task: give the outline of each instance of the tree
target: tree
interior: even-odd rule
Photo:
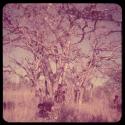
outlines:
[[[80,5],[72,4],[9,4],[4,7],[3,12],[3,47],[8,46],[8,48],[20,48],[25,50],[31,53],[32,59],[25,58],[23,63],[19,62],[16,58],[10,58],[13,62],[24,70],[26,74],[25,76],[31,81],[33,87],[35,87],[38,91],[40,87],[38,81],[38,80],[42,74],[45,79],[45,85],[46,95],[50,95],[53,96],[55,90],[55,86],[63,83],[66,79],[68,72],[71,74],[72,70],[71,65],[77,66],[78,65],[81,67],[82,71],[75,71],[75,74],[79,76],[79,78],[72,76],[71,79],[76,80],[75,85],[78,81],[79,86],[84,90],[88,84],[90,79],[94,76],[94,72],[98,72],[104,76],[107,75],[107,72],[115,67],[120,66],[118,59],[120,58],[121,51],[120,53],[121,46],[120,41],[121,41],[120,37],[115,41],[109,38],[117,34],[121,34],[121,30],[118,25],[122,22],[112,17],[116,7],[119,11],[120,10],[118,6],[114,4],[114,9],[112,8],[108,10],[95,10],[99,7],[95,4],[88,4],[87,6],[77,7]],[[53,72],[51,64],[52,60],[56,66],[55,70],[57,71]],[[51,85],[51,90],[47,87]],[[106,26],[110,23],[110,27]],[[111,29],[113,25],[115,28]],[[72,82],[69,83],[72,84]]]

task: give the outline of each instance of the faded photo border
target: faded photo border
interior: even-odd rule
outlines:
[[[120,121],[116,122],[75,122],[73,121],[72,123],[103,123],[109,124],[111,123],[115,124],[119,124],[124,121],[124,111],[123,113],[124,107],[124,98],[123,100],[124,92],[124,77],[123,73],[124,75],[123,67],[124,69],[123,63],[124,57],[123,59],[124,53],[123,45],[124,35],[124,27],[125,29],[124,22],[124,14],[123,9],[124,11],[123,3],[125,3],[125,2],[121,1],[106,0],[105,3],[104,2],[104,0],[102,3],[115,4],[118,4],[122,9],[122,13],[121,30],[121,48],[122,53],[121,56],[121,74],[122,72],[121,78],[122,76],[121,80],[122,84],[121,83],[122,89],[121,88],[122,95],[121,93],[122,103],[122,108],[121,112],[122,115]],[[6,104],[2,103],[4,102],[3,94],[4,86],[4,77],[3,72],[4,60],[3,62],[4,55],[4,51],[3,46],[4,46],[3,29],[3,9],[8,3],[8,5],[12,3],[9,3],[3,2],[1,7],[1,11],[2,19],[1,17],[2,25],[2,34],[1,38],[2,42],[2,53],[1,58],[2,56],[2,63],[1,61],[2,67],[2,72],[1,76],[3,77],[1,81],[2,81],[1,86],[1,100],[2,98],[1,105],[1,119],[0,123],[36,123],[47,123],[47,122],[42,121],[38,122],[37,121],[33,122],[28,121],[28,122],[24,120],[23,122],[19,121],[13,122],[15,121],[6,121],[3,117],[3,109],[5,104],[7,108],[7,102]],[[36,98],[40,98],[40,99],[38,99],[44,101],[40,97],[39,95],[41,91],[41,89],[39,92],[39,85],[34,85],[36,86],[35,90],[33,89],[34,90],[30,90],[35,93]],[[76,92],[76,96],[77,96],[75,100],[77,103],[79,97],[78,96],[77,89],[76,90],[73,91]],[[101,4],[101,2],[102,1],[97,0],[99,1],[90,1],[90,3],[91,5],[91,2],[94,3]],[[48,121],[48,123],[69,123],[70,122],[56,122]],[[19,65],[21,65],[21,63],[19,64],[19,62],[13,59],[12,59],[15,64]],[[17,4],[15,3],[22,4],[26,4],[22,2],[22,3],[14,1],[13,0],[12,4]],[[53,69],[55,68],[52,68],[53,74],[56,74],[56,70]],[[74,75],[73,77],[76,77],[80,82],[81,78]],[[71,3],[79,2],[77,3],[80,4],[85,4],[77,1],[75,1]],[[53,2],[48,2],[48,3],[45,1],[46,4],[50,4]],[[58,101],[58,96],[59,94],[57,94],[56,101]],[[81,42],[83,40],[82,38],[77,42]],[[11,106],[9,107],[13,107],[15,105],[11,104],[10,104]],[[89,1],[85,1],[86,4],[89,3]],[[73,70],[77,70],[72,68],[72,70],[71,68],[72,72],[74,72]],[[44,2],[43,3],[39,2],[39,4],[44,4]],[[54,1],[56,2],[52,4],[56,4],[58,2]],[[58,80],[58,82],[62,81],[62,79],[60,80]],[[57,88],[58,90],[59,86],[58,86],[54,88]],[[20,104],[20,106],[25,106],[22,104]],[[31,61],[27,60],[28,63],[31,63],[29,62]],[[58,51],[54,50],[56,48],[52,49],[57,52]],[[47,96],[47,91],[45,91],[45,92]],[[7,41],[8,41],[8,39],[4,39]],[[49,78],[52,79],[49,82],[53,80],[54,79]],[[45,86],[46,84],[46,79],[45,81]],[[15,71],[12,68],[13,72]],[[50,86],[50,91],[51,91],[51,87]],[[37,4],[35,3],[33,2],[33,4]],[[37,25],[36,23],[33,25]],[[72,44],[76,44],[75,42]],[[65,51],[66,52],[67,52],[66,48]],[[76,88],[77,88],[77,84],[76,86],[75,84]],[[52,92],[50,92],[50,96],[51,94]],[[25,32],[24,29],[23,32]],[[22,53],[22,51],[19,52]],[[55,76],[51,77],[53,78]],[[96,94],[99,95],[99,93]],[[40,102],[38,100],[36,101]],[[70,104],[70,102],[67,103]],[[58,3],[59,4],[62,2]],[[24,52],[24,54],[23,57],[25,54]],[[12,80],[13,82],[13,77]],[[18,82],[18,77],[17,80]],[[49,91],[49,86],[48,89]],[[17,96],[12,96],[15,97]],[[48,100],[48,95],[47,98]],[[68,35],[70,35],[69,33]],[[60,47],[59,49],[61,49]],[[18,58],[17,56],[16,58]],[[39,58],[41,58],[40,56]],[[54,65],[53,63],[52,65]],[[16,71],[15,73],[17,73]],[[109,73],[108,71],[107,73]],[[58,91],[56,92],[58,93]],[[27,15],[28,17],[28,14]],[[65,53],[64,54],[65,56]],[[50,98],[49,99],[50,101]],[[71,106],[72,108],[72,105]]]

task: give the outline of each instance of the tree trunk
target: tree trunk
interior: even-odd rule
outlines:
[[[49,92],[48,89],[48,84],[46,79],[45,82],[45,92],[46,96],[51,94]]]

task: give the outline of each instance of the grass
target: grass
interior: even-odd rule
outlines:
[[[100,98],[98,98],[94,96],[93,97],[91,101],[78,104],[74,104],[73,102],[68,102],[61,106],[56,104],[56,105],[54,108],[52,113],[50,113],[50,118],[44,119],[37,117],[37,115],[36,115],[38,111],[37,106],[39,99],[34,96],[34,92],[31,88],[21,87],[21,88],[17,90],[17,89],[4,88],[3,94],[3,98],[5,102],[8,101],[10,101],[14,103],[15,104],[15,108],[13,109],[9,109],[3,110],[3,117],[5,121],[12,122],[51,122],[55,121],[62,122],[114,122],[119,121],[121,117],[121,113],[118,112],[114,109],[112,109],[109,107],[109,103],[106,97]]]
[[[38,101],[35,97],[34,99],[34,95],[33,91],[26,89],[23,88],[18,90],[14,90],[8,89],[4,90],[3,95],[3,99],[5,102],[8,101],[14,102],[15,106],[15,108],[11,110],[4,110],[3,113],[3,117],[5,121],[10,121],[8,122],[15,121],[29,121],[33,120],[36,109],[37,101]]]

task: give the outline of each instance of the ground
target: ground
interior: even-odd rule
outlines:
[[[8,88],[6,87],[3,92],[3,98],[4,102],[11,102],[14,104],[14,108],[6,109],[4,110],[3,108],[3,117],[5,121],[12,122],[54,122],[54,121],[61,122],[84,122],[103,121],[110,122],[119,121],[121,117],[121,112],[119,112],[115,109],[113,109],[109,107],[109,103],[105,97],[101,99],[102,98],[95,97],[93,96],[91,100],[90,98],[90,101],[77,104],[73,103],[74,102],[69,103],[69,102],[62,105],[56,104],[56,102],[54,106],[51,113],[49,114],[49,118],[41,118],[37,116],[38,110],[37,106],[39,101],[34,95],[34,90],[30,88],[22,87],[19,89]]]

